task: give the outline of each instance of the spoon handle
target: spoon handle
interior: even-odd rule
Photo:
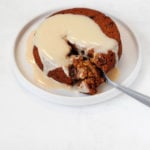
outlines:
[[[118,84],[109,80],[109,83],[121,91],[122,91],[128,95],[129,95],[137,100],[150,107],[150,97],[140,93],[131,89]]]

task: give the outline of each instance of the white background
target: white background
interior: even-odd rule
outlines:
[[[36,16],[49,10],[71,5],[77,6],[77,5],[85,7],[92,6],[96,6],[102,10],[116,16],[123,18],[129,22],[135,29],[142,45],[143,58],[141,70],[136,80],[132,85],[131,88],[150,96],[150,16],[150,0],[132,0],[128,1],[114,0],[109,1],[103,0],[67,0],[63,1],[59,0],[32,0],[28,1],[20,0],[0,0],[0,150],[80,150],[150,150],[150,108],[123,94],[108,101],[101,104],[83,107],[70,107],[53,104],[38,98],[21,87],[13,73],[13,67],[10,60],[11,60],[14,42],[17,35],[21,28],[29,21]]]

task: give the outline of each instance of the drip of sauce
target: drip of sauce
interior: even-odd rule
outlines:
[[[33,56],[33,38],[35,34],[35,31],[32,31],[29,35],[29,37],[27,39],[26,47],[27,51],[26,49],[26,55],[27,61],[33,65],[35,64],[35,62]]]
[[[118,68],[116,67],[114,68],[112,68],[107,74],[109,78],[113,81],[116,81],[120,73]]]

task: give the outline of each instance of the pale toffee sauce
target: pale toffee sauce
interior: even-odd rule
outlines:
[[[49,18],[44,21],[38,28],[38,29],[30,34],[27,40],[27,58],[28,62],[32,64],[32,67],[34,71],[34,75],[35,81],[37,81],[43,88],[47,90],[50,89],[60,89],[64,88],[71,89],[71,86],[66,85],[58,82],[46,76],[47,72],[52,69],[56,67],[60,67],[60,66],[64,68],[68,66],[69,60],[67,60],[65,56],[69,53],[70,49],[70,48],[65,40],[66,39],[73,44],[77,44],[75,45],[80,49],[87,51],[93,47],[96,52],[100,52],[107,53],[107,50],[110,49],[116,54],[116,60],[118,60],[117,55],[118,48],[118,44],[117,41],[106,36],[95,22],[87,17],[80,15],[64,14],[66,15],[56,15]],[[43,65],[44,65],[44,61],[49,62],[46,66],[44,66],[44,73],[39,69],[34,60],[33,55],[33,47],[34,45],[38,47],[40,58],[42,59]],[[119,72],[117,68],[115,66],[115,68],[110,71],[109,71],[108,75],[112,80],[116,80],[119,74]],[[61,51],[59,50],[57,49],[61,49]],[[84,31],[83,29],[84,26]]]

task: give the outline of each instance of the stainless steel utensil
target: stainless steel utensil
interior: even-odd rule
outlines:
[[[101,70],[102,74],[105,79],[107,83],[121,91],[130,96],[141,102],[146,105],[150,107],[150,97],[140,93],[124,86],[116,83],[111,80],[106,74],[105,72]]]

